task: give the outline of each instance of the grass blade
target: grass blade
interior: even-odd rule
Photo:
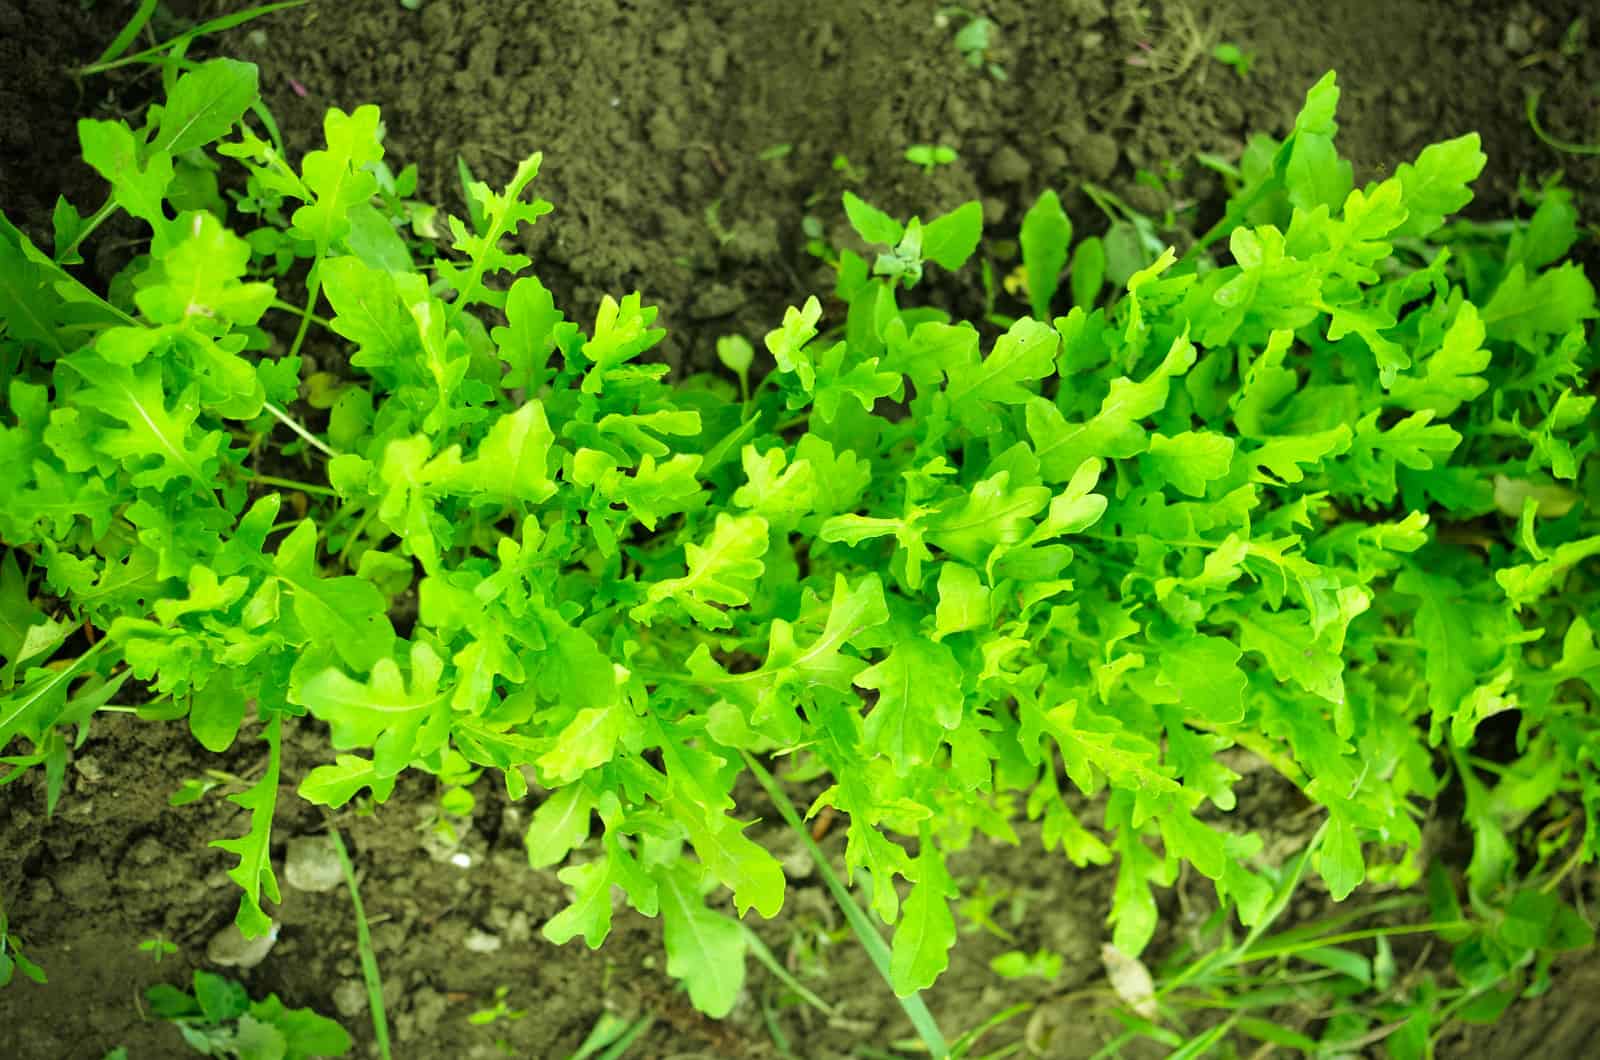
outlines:
[[[115,59],[125,51],[148,23],[156,10],[158,0],[141,0],[140,5],[128,22],[92,65],[102,64]]]
[[[381,978],[353,867],[341,835],[337,828],[329,828],[329,834],[336,851],[350,895],[355,914],[360,962],[372,1017],[375,1037],[382,1060],[390,1060],[391,1054]]]

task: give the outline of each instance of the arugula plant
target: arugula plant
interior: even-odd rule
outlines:
[[[5,782],[41,765],[51,808],[96,711],[131,699],[220,752],[244,736],[267,744],[266,772],[233,800],[249,815],[244,834],[214,844],[234,856],[244,933],[264,933],[278,889],[269,853],[285,726],[327,725],[332,750],[297,790],[319,806],[388,798],[403,771],[494,770],[513,800],[541,791],[526,841],[531,865],[558,866],[574,900],[542,928],[549,940],[599,946],[611,928],[614,892],[663,924],[668,970],[706,1013],[728,1013],[740,992],[748,934],[718,907],[776,915],[785,875],[733,793],[740,778],[811,787],[811,815],[829,806],[847,820],[843,866],[893,943],[860,918],[897,993],[914,996],[947,968],[960,891],[945,862],[978,834],[1011,843],[1024,817],[1073,865],[1116,864],[1112,942],[1137,957],[1157,930],[1156,894],[1187,864],[1245,926],[1266,923],[1281,871],[1229,817],[1239,776],[1220,752],[1239,748],[1289,778],[1326,820],[1307,856],[1333,897],[1421,878],[1419,815],[1454,774],[1475,839],[1468,894],[1485,909],[1517,902],[1518,830],[1545,806],[1567,810],[1566,865],[1588,864],[1600,850],[1597,724],[1595,399],[1588,394],[1594,289],[1565,255],[1578,235],[1568,200],[1553,190],[1525,226],[1445,226],[1485,162],[1474,134],[1432,146],[1385,181],[1357,188],[1334,147],[1334,76],[1316,84],[1286,139],[1252,143],[1224,219],[1183,256],[1076,244],[1058,202],[1031,209],[1021,244],[1034,313],[993,335],[907,298],[927,262],[959,270],[981,242],[981,207],[903,222],[847,193],[844,210],[877,259],[837,251],[832,325],[812,296],[763,338],[777,368],[747,387],[748,350],[730,342],[721,355],[738,375],[669,379],[646,355],[665,335],[639,294],[603,299],[587,325],[569,318],[507,241],[552,208],[528,193],[542,158],[528,156],[502,190],[469,180],[470,218],[448,218],[449,251],[418,263],[412,193],[387,171],[378,109],[329,110],[325,144],[298,163],[252,129],[256,69],[221,59],[184,74],[142,124],[83,121],[84,155],[111,183],[109,205],[150,226],[149,247],[101,295],[65,270],[84,234],[71,207],[58,208],[54,256],[0,219],[0,372],[7,380],[0,440],[0,749],[17,743]],[[211,166],[208,148],[245,168],[232,202],[188,175]],[[1481,757],[1479,729],[1510,719],[1517,735]],[[1066,787],[1100,797],[1098,821],[1075,812]],[[1074,304],[1054,317],[1064,261]],[[304,305],[282,298],[303,275]]]

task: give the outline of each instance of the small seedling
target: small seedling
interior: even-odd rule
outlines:
[[[477,1026],[489,1025],[503,1019],[508,1022],[514,1022],[523,1019],[528,1013],[527,1009],[512,1009],[507,1002],[509,987],[503,985],[496,987],[494,993],[494,1002],[492,1006],[474,1011],[467,1017],[470,1024]]]
[[[45,973],[39,966],[28,959],[22,952],[22,941],[19,936],[9,931],[7,914],[0,908],[0,987],[6,987],[12,980],[15,972],[19,971],[26,977],[38,984],[44,984],[48,981]]]
[[[475,1026],[488,1026],[502,1020],[509,1023],[523,1019],[529,1012],[525,1009],[514,1009],[509,1006],[506,999],[510,988],[503,985],[496,987],[494,994],[494,1004],[490,1007],[480,1009],[473,1012],[467,1017],[468,1022]],[[512,1047],[507,1037],[501,1036],[496,1039],[496,1047],[507,1055],[512,1055]]]
[[[158,935],[138,943],[138,950],[151,956],[154,962],[158,964],[166,957],[178,953],[178,947],[175,943]]]
[[[1063,958],[1061,954],[1041,949],[1030,954],[1020,950],[1007,951],[990,960],[990,969],[1006,979],[1037,978],[1052,981],[1059,977],[1063,964]]]
[[[725,225],[721,221],[720,216],[721,198],[711,200],[704,209],[703,218],[707,229],[717,241],[719,245],[725,245],[734,239],[737,234],[736,229]]]
[[[247,788],[250,783],[235,775],[221,770],[207,769],[202,776],[187,778],[168,798],[169,806],[176,807],[197,802],[215,788],[225,785],[234,785],[241,789]]]
[[[776,161],[788,158],[792,153],[795,146],[791,143],[779,143],[768,146],[757,153],[757,160],[765,162]]]
[[[930,173],[938,166],[953,164],[959,156],[955,148],[944,145],[916,144],[907,148],[904,154],[906,160],[923,168],[924,173]]]
[[[855,165],[843,152],[835,155],[832,161],[832,169],[847,183],[856,184],[866,179],[867,173],[866,167]]]
[[[1231,67],[1241,79],[1247,78],[1256,59],[1256,53],[1252,51],[1245,51],[1235,44],[1226,42],[1216,44],[1212,51],[1212,57],[1219,62]]]
[[[998,33],[998,28],[992,20],[978,15],[964,7],[950,6],[941,9],[935,16],[935,22],[941,29],[950,26],[953,20],[964,20],[964,24],[956,32],[953,43],[967,66],[976,71],[985,71],[996,80],[1003,81],[1007,79],[1006,71],[999,64],[989,60],[988,53]]]
[[[716,352],[720,362],[738,377],[740,386],[741,400],[747,402],[749,398],[749,388],[748,373],[754,358],[754,349],[750,342],[741,335],[728,335],[718,338],[716,345]]]

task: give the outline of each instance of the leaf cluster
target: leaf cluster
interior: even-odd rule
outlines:
[[[574,897],[543,933],[597,947],[611,930],[614,892],[664,926],[669,968],[705,1012],[726,1014],[739,994],[747,935],[706,896],[726,889],[737,912],[778,913],[785,873],[734,794],[752,756],[780,755],[846,823],[845,867],[893,935],[891,978],[902,995],[930,985],[948,965],[959,889],[946,863],[977,834],[1012,843],[1025,819],[1073,865],[1116,864],[1113,943],[1136,956],[1156,932],[1157,894],[1187,865],[1246,926],[1263,922],[1273,891],[1263,838],[1230,819],[1244,760],[1278,770],[1327,821],[1313,866],[1332,895],[1421,879],[1422,815],[1448,781],[1464,787],[1473,901],[1516,903],[1520,828],[1556,806],[1576,864],[1600,854],[1595,557],[1598,553],[1591,283],[1565,256],[1578,235],[1566,193],[1549,187],[1525,225],[1446,225],[1485,162],[1474,134],[1429,147],[1386,180],[1358,187],[1334,147],[1334,77],[1317,83],[1284,141],[1254,140],[1223,221],[1186,255],[1078,241],[1053,192],[1027,213],[1021,241],[1031,312],[995,334],[908,298],[927,263],[960,270],[982,243],[979,204],[904,223],[847,192],[844,213],[877,259],[839,250],[834,291],[792,308],[762,342],[777,367],[748,389],[749,344],[722,353],[739,377],[669,375],[649,354],[665,333],[637,292],[571,320],[508,242],[552,207],[528,194],[542,160],[530,155],[501,190],[470,181],[471,217],[448,219],[449,248],[419,263],[411,177],[389,173],[377,108],[327,112],[324,146],[295,163],[242,117],[254,100],[254,67],[222,60],[187,72],[141,127],[86,121],[82,145],[121,209],[150,226],[149,248],[101,296],[65,271],[80,232],[70,206],[58,210],[55,257],[0,220],[0,409],[0,749],[19,741],[7,781],[42,763],[53,805],[70,751],[63,733],[132,688],[213,752],[230,747],[249,719],[270,748],[267,773],[233,800],[250,814],[247,833],[216,844],[237,858],[241,927],[259,935],[278,892],[269,852],[284,725],[325,724],[333,752],[298,787],[315,804],[386,799],[404,771],[494,770],[513,800],[541,791],[526,843],[532,865],[558,866]],[[231,206],[203,178],[217,142],[248,176]],[[309,375],[300,351],[308,333],[336,352]],[[304,276],[305,309],[284,308],[291,276]],[[1073,304],[1054,316],[1064,267]]]

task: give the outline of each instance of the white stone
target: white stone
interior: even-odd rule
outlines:
[[[273,922],[268,932],[257,938],[247,940],[235,923],[230,923],[211,937],[207,945],[206,952],[208,960],[217,965],[228,967],[251,968],[261,963],[277,941],[279,930],[277,923]]]
[[[290,886],[302,891],[320,893],[332,891],[343,883],[343,872],[337,853],[326,834],[291,839],[287,845],[284,867],[284,879]]]

